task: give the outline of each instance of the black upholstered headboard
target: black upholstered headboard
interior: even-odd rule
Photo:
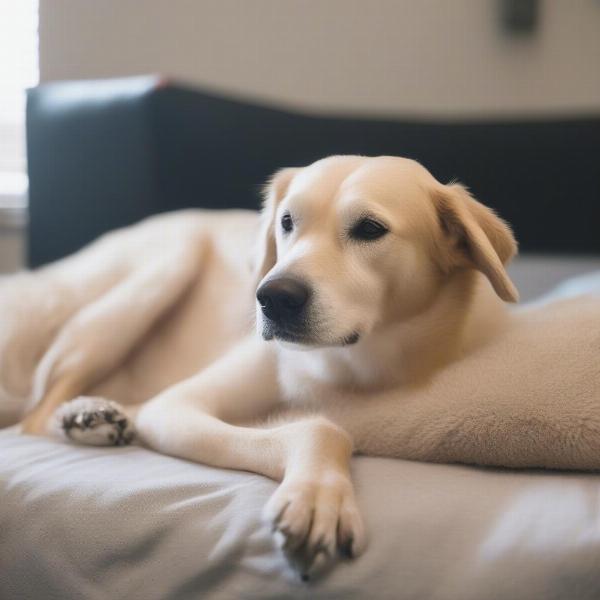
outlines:
[[[322,117],[281,110],[213,95],[152,77],[114,80],[50,84],[29,91],[27,121],[30,192],[29,264],[36,266],[68,254],[109,229],[129,224],[150,214],[184,207],[257,208],[259,200],[258,188],[270,174],[282,166],[303,165],[330,154],[401,155],[419,160],[441,181],[457,179],[469,186],[476,197],[496,210],[513,225],[523,250],[545,252],[600,253],[600,113],[586,117],[530,120],[447,122],[428,120]]]

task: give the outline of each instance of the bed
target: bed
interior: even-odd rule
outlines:
[[[276,484],[258,475],[208,468],[134,447],[105,450],[22,436],[6,431],[0,434],[0,597],[54,600],[125,598],[135,600],[205,598],[273,598],[405,599],[424,598],[440,600],[598,598],[600,583],[600,476],[593,474],[506,471],[362,457],[353,461],[359,501],[369,529],[370,543],[367,552],[354,562],[343,562],[305,584],[290,572],[260,518],[261,509]]]
[[[276,483],[258,475],[215,469],[160,455],[138,447],[103,449],[71,445],[55,440],[21,436],[8,429],[0,431],[0,598],[42,600],[296,598],[431,600],[597,599],[600,595],[600,474],[502,470],[358,457],[352,461],[359,501],[371,539],[366,553],[356,561],[341,561],[304,584],[289,570],[259,514]],[[524,300],[534,299],[566,278],[600,270],[600,172],[596,165],[600,144],[600,117],[543,121],[488,123],[422,123],[310,116],[250,104],[178,87],[159,77],[130,80],[55,84],[30,91],[28,103],[28,157],[30,176],[30,266],[37,266],[64,256],[105,231],[157,212],[192,206],[256,208],[258,186],[277,166],[303,164],[329,153],[398,154],[418,158],[443,180],[458,176],[473,187],[475,194],[514,224],[525,254],[510,269]],[[574,283],[562,288],[565,294],[578,286]]]

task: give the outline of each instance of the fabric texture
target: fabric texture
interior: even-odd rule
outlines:
[[[292,577],[259,514],[276,483],[257,475],[215,469],[160,455],[137,447],[106,449],[79,446],[3,431],[0,436],[0,598],[87,599],[126,598],[134,600],[205,598],[364,598],[393,599],[426,598],[443,600],[597,598],[600,590],[600,476],[592,474],[506,471],[371,458],[355,458],[354,466],[359,502],[370,531],[368,551],[356,561],[337,564],[331,571],[305,584]]]

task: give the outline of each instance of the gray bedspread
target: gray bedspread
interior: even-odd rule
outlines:
[[[354,459],[359,500],[370,531],[370,545],[364,556],[353,562],[345,562],[305,585],[291,576],[260,518],[260,510],[276,484],[258,475],[214,469],[159,455],[137,447],[106,449],[75,446],[52,440],[16,435],[8,431],[0,432],[0,599],[73,599],[246,598],[433,599],[591,599],[600,597],[600,475],[588,474],[502,471],[371,458]]]

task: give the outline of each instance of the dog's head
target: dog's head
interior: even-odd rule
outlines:
[[[516,244],[509,227],[489,209],[473,199],[461,184],[440,184],[425,168],[411,160],[393,157],[333,156],[303,168],[284,169],[275,174],[266,189],[257,273],[257,325],[262,337],[313,346],[338,346],[351,344],[386,324],[412,318],[428,308],[451,276],[459,270],[476,269],[485,275],[500,298],[511,303],[517,300],[517,291],[503,268],[516,252]]]

